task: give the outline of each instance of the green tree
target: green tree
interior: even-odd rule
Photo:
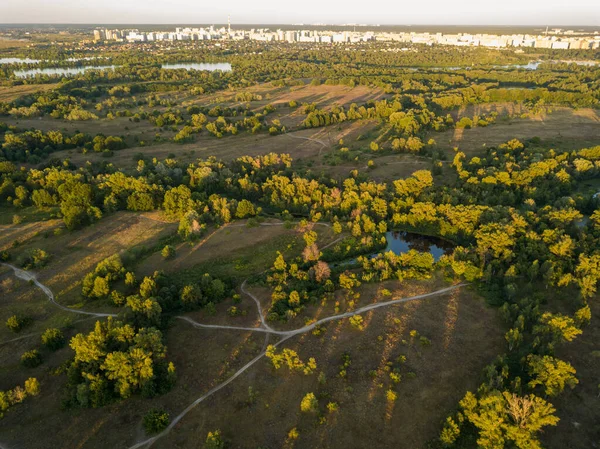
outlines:
[[[169,418],[169,414],[165,411],[161,409],[152,409],[144,416],[143,421],[144,428],[148,434],[155,434],[160,432],[167,428],[170,422]]]
[[[42,363],[42,359],[41,355],[38,350],[33,349],[22,354],[21,359],[21,364],[26,367],[31,368],[37,367]]]
[[[306,394],[303,398],[301,402],[300,407],[301,411],[307,413],[314,413],[318,411],[318,401],[315,395],[311,392]]]
[[[50,328],[45,330],[41,337],[42,343],[45,346],[50,350],[55,351],[61,348],[65,345],[65,339],[63,334],[60,329],[54,328]]]
[[[575,368],[569,363],[550,356],[543,356],[529,355],[527,360],[529,373],[532,379],[529,383],[530,388],[534,388],[539,385],[543,387],[546,395],[551,396],[555,396],[562,392],[566,386],[573,388],[579,383],[575,376],[576,372]]]
[[[222,438],[220,430],[214,430],[216,431],[209,432],[205,442],[204,449],[225,449],[225,444]]]

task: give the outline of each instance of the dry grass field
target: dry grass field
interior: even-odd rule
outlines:
[[[286,367],[276,372],[264,358],[228,386],[191,411],[169,434],[153,446],[160,448],[197,448],[209,431],[220,429],[232,448],[270,447],[319,448],[350,448],[357,439],[369,438],[376,447],[390,447],[402,440],[409,447],[420,447],[437,436],[440,423],[466,391],[478,385],[482,369],[503,346],[502,330],[494,311],[486,307],[481,299],[465,288],[446,295],[372,311],[364,315],[365,329],[359,332],[345,320],[327,323],[319,336],[309,333],[290,339],[283,346],[296,350],[303,361],[314,356],[318,370],[310,376],[289,372]],[[137,397],[99,409],[55,410],[65,376],[52,376],[47,369],[35,371],[42,383],[42,394],[28,407],[17,407],[4,417],[0,438],[3,444],[34,449],[49,447],[78,448],[125,448],[142,438],[141,418],[150,408],[162,407],[174,416],[192,401],[225,379],[260,352],[264,342],[262,334],[241,331],[198,329],[177,319],[167,333],[168,356],[178,367],[178,382],[171,392],[151,400]],[[405,284],[388,282],[381,286],[364,286],[360,304],[388,299],[381,296],[381,288],[388,288],[394,297],[404,297],[438,288],[442,281],[432,280]],[[246,318],[224,316],[231,299],[218,306],[214,321],[232,325],[250,325],[257,316],[249,303]],[[300,413],[300,401],[307,392],[314,392],[319,400],[319,415]],[[332,312],[332,305],[307,308],[306,315],[324,316]],[[403,378],[397,385],[390,380],[388,365],[398,369]],[[343,354],[348,354],[351,362],[344,377],[340,375]],[[431,344],[424,344],[408,333],[413,330],[430,340]],[[47,364],[55,366],[66,356],[60,351]],[[392,388],[398,396],[395,402],[386,401],[386,392]],[[292,427],[297,429],[299,437],[293,441],[287,437]],[[328,413],[327,402],[336,402],[340,409]],[[49,428],[54,430],[42,440],[36,437]],[[324,372],[325,383],[317,381],[319,372]],[[30,429],[25,435],[18,430],[22,425]]]
[[[56,84],[27,84],[29,85],[6,86],[0,86],[0,102],[9,102],[14,100],[22,96],[42,91],[47,91],[51,90],[57,86]]]
[[[168,435],[156,443],[158,448],[196,448],[198,441],[204,440],[208,431],[220,429],[232,447],[247,448],[265,447],[326,448],[355,447],[354,442],[368,440],[376,447],[394,447],[401,441],[404,447],[424,447],[426,442],[437,437],[439,425],[449,411],[468,389],[476,388],[482,368],[492,360],[503,344],[502,332],[494,311],[486,307],[481,299],[468,290],[458,290],[447,296],[434,297],[367,313],[364,317],[365,331],[360,331],[352,327],[346,319],[324,325],[321,335],[305,334],[289,340],[283,346],[296,350],[303,361],[313,356],[317,361],[317,373],[309,376],[290,372],[285,368],[275,372],[267,359],[260,362],[237,380],[196,408]],[[390,282],[385,285],[395,297],[408,296],[435,288],[437,281],[402,285]],[[300,412],[300,401],[307,392],[313,392],[319,400],[319,415]],[[388,363],[401,371],[402,381],[395,385],[389,378]],[[369,285],[362,294],[365,302],[382,300]],[[432,345],[424,345],[408,334],[413,329],[430,340]],[[351,362],[343,378],[340,374],[343,354],[349,354]],[[319,308],[307,310],[306,315],[326,316],[332,311]],[[220,331],[195,329],[203,340]],[[386,391],[391,388],[397,393],[397,400],[392,403],[386,400]],[[327,402],[337,402],[339,411],[327,412]],[[295,427],[300,435],[297,439],[289,439],[288,432]],[[325,384],[317,381],[319,372],[324,372]],[[250,386],[255,397],[252,403],[248,403]],[[401,355],[406,356],[406,363],[396,361]]]
[[[0,240],[0,249],[7,249],[15,238],[21,242],[17,250],[10,251],[16,254],[23,253],[30,249],[39,248],[50,254],[50,262],[43,268],[37,271],[39,281],[51,288],[59,302],[73,307],[81,307],[81,282],[85,274],[93,270],[98,262],[111,255],[139,246],[153,246],[162,237],[173,234],[177,229],[177,223],[162,222],[158,214],[141,215],[129,212],[118,212],[103,218],[100,222],[74,232],[67,232],[58,220],[13,226],[4,231]],[[85,305],[86,309],[106,308],[107,303],[97,304],[93,301]],[[53,233],[58,229],[58,234]]]
[[[428,136],[436,140],[438,147],[450,151],[455,147],[468,154],[482,152],[486,147],[497,145],[512,139],[526,139],[538,137],[543,141],[557,149],[568,148],[582,148],[600,144],[600,111],[589,109],[576,110],[565,108],[557,108],[554,112],[527,118],[504,119],[499,117],[496,123],[485,127],[479,127],[471,129],[459,129],[451,130],[440,133],[434,133]],[[466,116],[472,117],[475,111],[470,111]]]

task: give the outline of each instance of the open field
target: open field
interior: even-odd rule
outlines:
[[[42,91],[48,91],[54,89],[56,86],[56,84],[27,84],[29,85],[6,86],[0,86],[0,102],[7,102],[12,101],[22,96]]]
[[[535,137],[539,137],[545,144],[557,149],[584,148],[600,144],[600,111],[589,109],[574,110],[565,108],[558,108],[554,112],[530,118],[503,119],[499,118],[497,122],[486,127],[479,127],[471,129],[457,129],[429,135],[437,141],[437,146],[450,152],[455,146],[469,155],[482,152],[486,146],[495,146],[512,139],[527,139]]]
[[[158,269],[173,274],[182,281],[195,273],[201,274],[206,272],[218,277],[232,278],[240,282],[247,277],[261,272],[271,267],[278,250],[288,257],[299,255],[303,247],[302,232],[294,228],[288,229],[280,221],[274,220],[267,221],[260,226],[252,227],[245,226],[245,219],[216,229],[210,229],[202,239],[195,243],[181,243],[176,246],[176,256],[166,262],[158,251],[145,259],[135,270],[142,275],[149,275]],[[328,226],[315,226],[314,230],[318,233],[319,238],[317,242],[321,247],[337,238]]]
[[[468,290],[458,290],[449,295],[430,298],[367,313],[364,317],[367,328],[361,332],[351,327],[347,320],[326,324],[320,336],[308,334],[297,337],[282,345],[297,351],[303,361],[315,356],[317,363],[317,372],[323,372],[327,381],[322,385],[317,380],[317,373],[309,376],[291,373],[285,368],[275,372],[266,360],[260,362],[237,380],[196,408],[168,435],[155,444],[161,448],[191,448],[211,430],[220,429],[233,447],[254,447],[337,448],[350,447],[360,439],[369,438],[376,447],[390,447],[401,441],[409,447],[423,447],[427,441],[436,438],[440,422],[466,390],[477,387],[481,370],[494,356],[502,344],[502,333],[493,312]],[[301,414],[299,405],[302,398],[307,392],[314,392],[319,399],[320,417]],[[387,283],[394,295],[404,296],[434,288],[434,283],[401,286],[397,283]],[[403,379],[397,386],[389,379],[388,362],[400,369]],[[412,329],[431,340],[431,346],[423,346],[408,335]],[[339,377],[343,354],[349,354],[351,361],[345,377]],[[390,387],[398,393],[398,399],[393,405],[386,401],[385,394]],[[286,438],[291,428],[297,428],[300,437],[292,442]],[[339,410],[331,413],[324,408],[329,401],[339,403]],[[251,404],[247,404],[249,386],[256,396]],[[195,329],[203,336],[218,331]],[[407,356],[405,364],[395,361],[401,355]],[[221,412],[217,415],[212,411],[217,407]]]
[[[59,302],[71,306],[81,306],[81,282],[85,274],[93,270],[98,262],[111,255],[123,252],[134,247],[153,246],[163,237],[169,236],[176,232],[177,224],[160,221],[157,214],[140,215],[136,213],[118,212],[102,219],[102,221],[78,231],[68,232],[56,220],[44,222],[40,224],[28,224],[12,227],[1,236],[0,249],[6,249],[13,240],[18,240],[22,243],[12,252],[16,258],[30,249],[39,248],[49,253],[51,258],[43,269],[37,270],[39,280],[51,288]],[[84,306],[87,308],[106,307],[106,303],[97,305],[93,302]],[[59,230],[56,236],[54,230]]]

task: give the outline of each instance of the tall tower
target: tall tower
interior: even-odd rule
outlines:
[[[231,34],[231,28],[230,15],[228,15],[228,34]]]

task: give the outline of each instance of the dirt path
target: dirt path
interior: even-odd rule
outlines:
[[[283,331],[274,330],[266,322],[259,299],[245,289],[246,279],[241,286],[241,291],[252,299],[256,303],[257,311],[261,323],[260,327],[242,327],[219,325],[211,325],[199,323],[188,317],[181,316],[175,317],[200,328],[230,330],[238,330],[265,333],[265,340],[261,352],[222,383],[217,385],[194,401],[172,420],[168,427],[159,434],[133,445],[128,449],[137,449],[150,446],[156,441],[166,435],[192,410],[199,404],[228,385],[265,356],[270,335],[280,336],[280,340],[274,343],[275,347],[279,346],[292,337],[309,332],[321,324],[354,316],[372,310],[388,306],[444,294],[462,287],[467,284],[458,284],[432,292],[414,296],[395,299],[384,302],[371,304],[352,311],[327,317],[295,330]],[[48,298],[56,307],[69,312],[96,317],[103,317],[116,316],[115,314],[90,312],[68,308],[56,302],[51,289],[38,281],[34,273],[25,271],[7,263],[0,263],[12,269],[15,276],[26,281],[31,281],[46,294]],[[275,226],[281,225],[285,223],[262,223],[263,226]],[[331,225],[324,223],[315,223],[329,226]],[[334,244],[342,237],[329,244]]]
[[[89,312],[70,308],[62,305],[55,301],[54,295],[50,288],[38,281],[34,273],[23,270],[7,263],[0,263],[2,265],[9,267],[14,271],[14,275],[18,278],[28,282],[32,281],[37,287],[41,289],[51,302],[57,307],[65,311],[66,311],[83,315],[87,315],[95,317],[113,317],[117,316],[117,314]]]
[[[328,148],[328,145],[324,142],[318,139],[311,138],[309,137],[297,136],[293,134],[287,133],[285,134],[288,136],[296,139],[300,139],[314,142],[319,143],[322,147],[323,148]],[[321,154],[321,147],[319,150],[319,157]]]
[[[133,445],[128,449],[138,449],[151,446],[154,442],[166,435],[179,423],[184,416],[205,400],[225,387],[264,357],[266,353],[269,334],[277,335],[282,338],[274,344],[275,348],[294,336],[309,332],[321,324],[332,321],[342,319],[363,313],[374,309],[444,294],[459,288],[467,284],[459,284],[428,293],[410,297],[400,298],[384,302],[367,305],[356,310],[324,318],[301,328],[288,331],[275,331],[266,324],[259,300],[253,295],[244,289],[246,281],[242,284],[242,291],[256,302],[258,312],[262,325],[256,328],[201,324],[187,317],[178,316],[178,318],[188,322],[196,327],[229,330],[239,330],[266,333],[265,341],[262,351],[225,381],[216,386],[194,401],[172,420],[168,427],[160,433],[148,439]]]

